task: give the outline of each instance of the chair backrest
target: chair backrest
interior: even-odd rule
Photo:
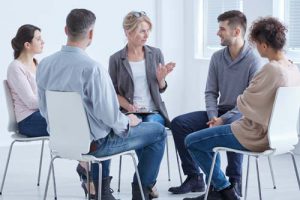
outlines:
[[[50,91],[46,91],[46,97],[48,117],[48,122],[50,137],[50,149],[57,155],[64,158],[70,159],[81,160],[81,155],[89,152],[90,144],[90,130],[89,125],[84,107],[82,101],[81,96],[76,92],[68,92]]]
[[[275,154],[279,154],[286,153],[294,149],[294,145],[298,144],[299,122],[300,96],[300,87],[280,87],[277,91],[270,121],[268,132],[268,137],[270,145],[270,148],[275,149]]]
[[[3,83],[5,97],[7,106],[8,116],[9,122],[8,120],[7,130],[10,132],[18,132],[18,128],[15,114],[13,102],[11,92],[9,88],[7,80],[4,80]]]

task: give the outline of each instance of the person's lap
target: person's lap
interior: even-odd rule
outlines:
[[[42,116],[39,111],[36,111],[26,118],[18,123],[18,125],[19,133],[27,136],[28,137],[36,137],[47,136],[49,135],[47,131],[47,125],[46,121]]]

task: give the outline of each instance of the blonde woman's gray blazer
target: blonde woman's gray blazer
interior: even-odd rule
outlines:
[[[127,51],[127,45],[123,49],[117,52],[110,57],[109,64],[109,73],[111,77],[116,93],[121,96],[125,98],[129,103],[133,104],[134,89],[134,85],[132,71],[128,60]],[[164,117],[167,126],[169,128],[170,122],[166,108],[164,102],[163,102],[160,94],[166,90],[167,86],[160,90],[156,76],[156,69],[159,63],[164,64],[164,59],[160,49],[145,45],[144,47],[145,57],[146,72],[147,80],[150,92],[152,99],[160,114]],[[122,112],[126,112],[127,111],[121,108]]]

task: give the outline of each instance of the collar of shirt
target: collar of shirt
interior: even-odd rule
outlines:
[[[67,52],[74,52],[86,55],[88,54],[82,49],[78,47],[73,46],[63,45],[61,50]]]

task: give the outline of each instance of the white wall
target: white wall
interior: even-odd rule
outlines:
[[[122,26],[122,19],[130,10],[145,11],[152,20],[153,24],[153,32],[149,39],[148,44],[156,46],[157,21],[157,8],[160,4],[160,1],[152,0],[113,0],[107,1],[91,0],[87,1],[77,0],[54,0],[50,1],[28,0],[24,1],[14,0],[8,1],[1,1],[0,24],[1,29],[0,48],[0,81],[6,79],[6,70],[8,65],[13,59],[13,53],[10,42],[16,33],[18,27],[26,23],[37,25],[42,29],[42,35],[45,42],[44,52],[37,57],[40,59],[60,49],[61,45],[65,44],[66,38],[64,32],[65,19],[70,10],[74,8],[86,8],[92,10],[96,15],[97,19],[95,29],[95,37],[93,43],[87,50],[90,56],[101,63],[107,68],[108,66],[108,59],[110,55],[123,47],[126,43],[126,39],[123,33]],[[6,125],[7,121],[5,100],[3,94],[3,90],[1,85],[0,94],[0,108],[1,112],[0,125],[0,145],[6,145],[10,142],[9,135],[6,131]],[[165,56],[167,61],[172,60],[173,55],[166,51]],[[165,99],[170,99],[166,93]],[[171,90],[174,90],[172,85]]]
[[[159,28],[157,34],[157,44],[162,50],[164,54],[166,63],[171,61],[176,62],[176,66],[172,73],[167,77],[168,87],[167,91],[162,95],[165,101],[168,112],[171,119],[182,113],[182,107],[184,103],[183,91],[185,87],[184,78],[184,71],[186,70],[186,66],[184,64],[184,30],[183,28],[185,20],[184,17],[184,9],[183,9],[185,0],[158,0],[157,8],[158,24]]]

